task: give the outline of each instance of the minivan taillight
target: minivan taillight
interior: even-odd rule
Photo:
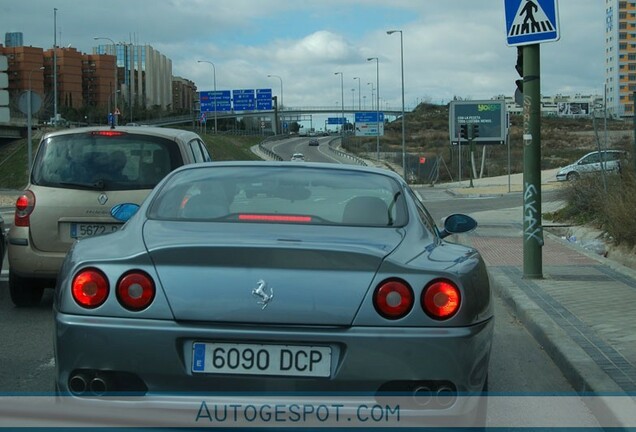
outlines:
[[[18,197],[16,201],[16,208],[14,218],[14,226],[28,227],[30,224],[30,216],[35,206],[35,196],[30,190],[26,190],[23,194]]]
[[[94,131],[90,134],[96,136],[111,137],[116,137],[124,135],[126,135],[126,133],[120,131],[108,130],[102,130],[98,131]]]

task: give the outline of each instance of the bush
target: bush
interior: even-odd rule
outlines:
[[[606,187],[600,175],[583,176],[579,180],[568,183],[562,190],[561,197],[566,203],[565,207],[550,216],[556,221],[571,222],[581,225],[589,224],[603,231],[612,239],[615,244],[631,247],[636,246],[636,187],[636,175],[632,169],[623,169],[620,174],[612,173],[606,173]]]

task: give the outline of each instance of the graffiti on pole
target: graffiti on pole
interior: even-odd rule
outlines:
[[[526,181],[524,191],[524,235],[526,240],[535,240],[542,247],[544,243],[541,221],[541,215],[539,211],[539,194],[536,186]]]

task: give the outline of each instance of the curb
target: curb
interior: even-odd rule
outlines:
[[[551,317],[515,286],[514,282],[495,270],[489,270],[493,290],[497,292],[531,334],[560,369],[577,393],[582,396],[601,395],[624,396],[625,392],[619,387],[612,380],[579,345],[570,338],[561,327],[554,322]],[[629,423],[625,414],[612,403],[612,398],[599,398],[601,403],[586,404],[592,413],[603,427],[620,427]]]

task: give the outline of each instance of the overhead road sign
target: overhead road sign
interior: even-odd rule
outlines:
[[[234,111],[252,111],[256,109],[255,98],[255,89],[249,89],[247,90],[232,90],[233,100]]]
[[[328,124],[333,125],[340,125],[345,124],[345,118],[343,117],[328,117],[327,122]]]
[[[256,110],[272,110],[272,89],[256,89]]]
[[[200,104],[202,112],[215,112],[215,97],[216,99],[216,112],[228,112],[232,110],[231,103],[231,90],[219,90],[215,91],[200,91]]]
[[[507,41],[508,46],[517,46],[534,44],[559,40],[560,36],[558,18],[557,0],[504,0]]]

